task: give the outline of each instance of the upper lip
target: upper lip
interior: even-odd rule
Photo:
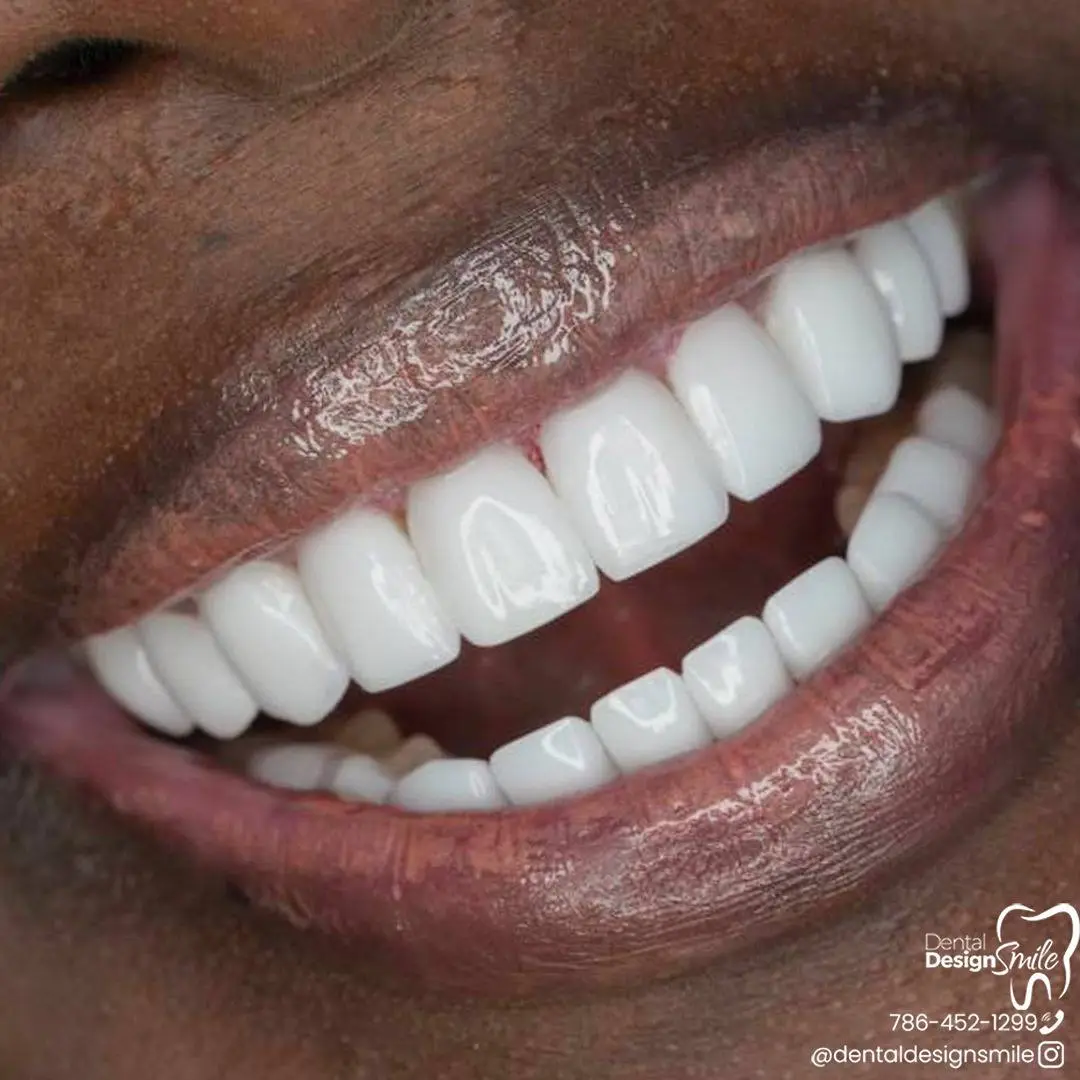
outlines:
[[[768,140],[717,165],[698,152],[678,169],[628,154],[621,188],[612,192],[590,181],[532,192],[515,207],[513,222],[497,221],[466,250],[377,286],[366,272],[345,269],[313,283],[303,279],[256,317],[225,378],[207,387],[202,398],[162,415],[152,441],[123,456],[83,496],[77,552],[46,545],[24,570],[28,595],[59,599],[59,631],[76,638],[122,625],[177,597],[240,558],[273,550],[351,502],[392,503],[409,483],[464,457],[478,446],[527,431],[557,406],[655,348],[672,330],[737,293],[790,252],[903,211],[990,164],[998,152],[970,136],[959,123],[926,124],[918,114],[898,113],[889,124],[834,126],[795,153],[784,139]],[[38,638],[58,627],[44,622],[48,607],[39,602],[18,621]],[[118,509],[116,491],[142,493]],[[916,173],[903,166],[913,157],[931,164]]]
[[[1038,172],[1016,195],[988,234],[999,282],[998,355],[1010,424],[1004,447],[989,468],[987,497],[926,580],[912,589],[849,651],[735,740],[564,804],[490,815],[422,817],[274,794],[222,773],[195,757],[135,734],[114,707],[89,685],[61,692],[10,685],[2,715],[4,733],[225,872],[252,896],[307,923],[354,938],[425,981],[499,992],[607,982],[675,970],[805,921],[810,913],[841,903],[939,839],[1015,773],[1021,753],[1045,736],[1080,620],[1065,602],[1079,583],[1068,555],[1080,524],[1072,499],[1080,469],[1075,347],[1080,338],[1080,228],[1046,172]],[[806,238],[835,233],[838,218],[819,209]],[[701,278],[720,288],[735,275],[731,268]],[[758,254],[758,266],[768,265],[779,249]],[[871,200],[866,217],[883,216]]]

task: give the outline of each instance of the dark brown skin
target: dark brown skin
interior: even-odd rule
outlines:
[[[629,154],[643,176],[661,178],[664,158],[712,150],[710,164],[747,161],[755,137],[776,136],[790,170],[735,169],[748,200],[756,177],[763,253],[731,241],[696,252],[698,300],[731,278],[836,225],[829,209],[777,211],[780,174],[798,196],[844,156],[834,140],[794,149],[801,132],[870,117],[869,129],[908,134],[852,137],[859,155],[835,180],[864,195],[851,226],[878,216],[889,200],[915,199],[961,169],[966,134],[1044,144],[1069,165],[1080,161],[1074,126],[1080,11],[1062,0],[693,2],[402,5],[278,0],[259,9],[206,0],[160,12],[152,2],[54,4],[0,2],[0,67],[75,29],[180,45],[180,56],[148,62],[106,93],[0,107],[0,251],[0,364],[0,637],[10,657],[41,641],[64,605],[72,625],[116,618],[77,594],[86,567],[109,568],[109,531],[135,477],[157,498],[176,500],[169,551],[208,567],[337,507],[346,487],[295,456],[282,477],[250,468],[232,488],[183,489],[176,477],[221,449],[240,418],[269,417],[318,359],[273,340],[279,326],[342,331],[325,313],[331,282],[345,280],[349,316],[369,335],[397,304],[550,186],[564,194],[618,189]],[[664,983],[643,977],[618,993],[509,1007],[385,990],[385,972],[238,902],[216,877],[199,877],[56,783],[22,766],[0,765],[0,819],[15,823],[0,839],[0,1072],[17,1080],[240,1077],[403,1078],[807,1077],[814,1046],[893,1044],[889,1012],[1000,1012],[1008,1002],[1003,982],[921,970],[923,933],[984,933],[1007,902],[1041,906],[1080,898],[1080,850],[1070,836],[1080,805],[1080,748],[1069,679],[1049,702],[1062,734],[987,815],[851,912],[765,948]],[[354,494],[404,457],[418,470],[489,431],[467,408],[445,404],[447,444],[406,424],[349,460]],[[476,401],[496,399],[509,378],[519,399],[550,401],[571,388],[510,358],[513,371],[469,384]],[[121,605],[128,613],[188,584],[155,566]],[[212,381],[271,365],[283,374],[214,399]],[[582,358],[649,337],[609,325]],[[640,320],[655,325],[694,314],[666,296]],[[1080,1026],[1069,998],[1060,1037],[1080,1061]],[[884,144],[900,154],[922,147],[919,168],[899,177]],[[274,491],[281,497],[239,530],[244,508]],[[980,1065],[973,1074],[995,1080],[1032,1071]],[[929,105],[941,123],[913,129],[905,119]],[[942,1033],[902,1041],[964,1046],[964,1036]],[[947,1069],[891,1067],[895,1076],[954,1075]],[[1007,1046],[1009,1037],[983,1034],[972,1045]]]

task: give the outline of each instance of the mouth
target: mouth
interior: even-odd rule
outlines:
[[[256,902],[385,957],[394,976],[485,993],[538,992],[672,973],[788,931],[863,895],[992,803],[1046,738],[1079,626],[1069,607],[1076,579],[1080,313],[1080,217],[1048,167],[1026,164],[985,191],[944,195],[873,225],[793,253],[631,366],[624,365],[512,435],[309,529],[271,554],[232,564],[156,609],[80,642],[90,672],[35,660],[10,673],[0,706],[4,742],[82,785],[235,883]]]

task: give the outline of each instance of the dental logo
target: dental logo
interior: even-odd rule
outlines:
[[[1023,904],[1012,904],[1005,908],[998,917],[996,931],[999,944],[994,954],[1001,962],[992,969],[995,975],[1008,976],[1010,981],[1010,999],[1015,1010],[1026,1011],[1032,1008],[1037,989],[1041,988],[1046,1000],[1038,1005],[1051,1004],[1064,998],[1071,984],[1072,962],[1080,942],[1080,914],[1074,905],[1063,903],[1039,912]],[[1055,919],[1062,921],[1057,934],[1046,937],[1035,951],[1025,951],[1012,935],[1020,923],[1053,925]],[[1051,1020],[1040,1028],[1041,1034],[1049,1034],[1062,1024],[1064,1011],[1059,1007]]]
[[[987,935],[944,936],[932,933],[925,934],[925,968],[930,969],[960,969],[975,973],[985,972],[1009,980],[1010,1001],[1017,1012],[1040,1010],[1040,1032],[1045,1036],[1056,1030],[1064,1020],[1064,1009],[1054,1006],[1066,996],[1071,985],[1073,960],[1080,943],[1080,913],[1073,904],[1061,903],[1040,912],[1024,904],[1014,903],[1002,910],[995,924],[996,943]],[[1034,946],[1030,940],[1034,932],[1046,935]]]

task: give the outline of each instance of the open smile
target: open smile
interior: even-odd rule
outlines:
[[[567,373],[558,328],[583,310],[597,327],[616,306],[620,268],[643,241],[614,217],[589,220],[570,244],[539,253],[573,289],[544,298],[544,280],[500,335],[527,334],[541,310],[547,350],[528,377],[547,384],[540,416],[491,398],[468,436],[430,446],[342,511],[350,471],[339,445],[379,443],[378,415],[344,434],[346,393],[308,395],[321,436],[304,449],[332,475],[285,529],[205,523],[201,547],[184,561],[168,537],[187,538],[191,498],[157,508],[100,557],[92,581],[65,614],[97,679],[33,662],[10,674],[0,714],[3,736],[224,873],[256,901],[390,956],[392,968],[426,982],[496,992],[559,988],[681,969],[789,928],[860,893],[931,846],[1000,791],[1048,730],[1039,705],[1057,691],[1078,627],[1065,602],[1078,582],[1069,553],[1079,522],[1069,500],[1080,466],[1075,347],[1080,338],[1080,217],[1048,167],[1026,164],[978,196],[977,222],[967,234],[969,194],[860,207],[858,222],[825,215],[797,244],[723,282],[703,272],[689,314],[669,303],[653,334],[624,334],[622,351]],[[211,491],[234,456],[223,455],[188,481]],[[392,446],[350,475],[373,475],[400,450]],[[993,356],[954,355],[990,336]]]

